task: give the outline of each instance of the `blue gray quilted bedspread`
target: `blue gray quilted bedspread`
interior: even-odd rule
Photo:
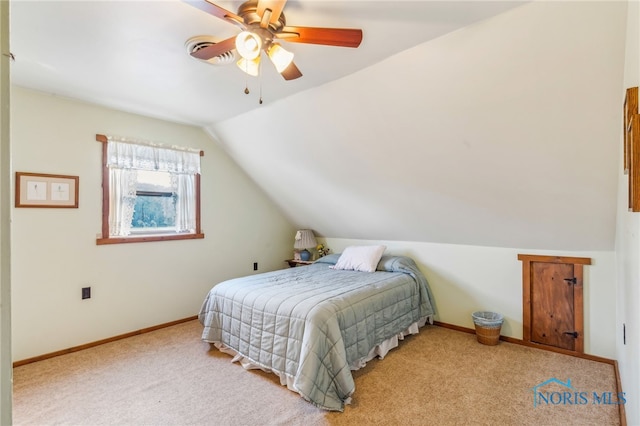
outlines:
[[[383,256],[376,271],[372,273],[329,269],[337,260],[339,255],[329,255],[308,266],[287,269],[228,280],[213,287],[208,294],[199,313],[199,320],[204,326],[202,340],[212,343],[222,343],[261,367],[282,374],[293,380],[294,387],[306,400],[323,409],[342,411],[346,401],[356,389],[349,366],[358,360],[365,358],[376,345],[406,329],[414,322],[434,314],[431,294],[426,280],[412,259],[402,256]]]

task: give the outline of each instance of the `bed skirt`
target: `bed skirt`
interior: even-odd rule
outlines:
[[[351,363],[349,368],[353,371],[357,370],[366,366],[367,362],[376,357],[383,359],[391,349],[395,348],[399,345],[399,341],[404,339],[405,336],[419,333],[419,328],[423,327],[426,323],[433,324],[433,316],[427,316],[411,324],[408,328],[385,340],[371,349],[368,355]],[[273,373],[279,377],[281,385],[286,385],[288,389],[294,392],[299,393],[294,384],[294,377],[283,372],[275,371],[269,368],[256,363],[220,342],[212,342],[213,345],[222,352],[233,356],[232,362],[239,362],[246,370],[255,369],[260,369],[266,372]],[[344,403],[349,404],[351,397]]]

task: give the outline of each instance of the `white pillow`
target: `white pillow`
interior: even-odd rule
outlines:
[[[366,272],[374,272],[386,248],[384,245],[375,245],[373,246],[351,246],[346,248],[341,255],[335,265],[330,268],[340,270],[352,270]]]

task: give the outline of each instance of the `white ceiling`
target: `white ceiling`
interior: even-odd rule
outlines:
[[[212,65],[190,58],[184,43],[195,35],[210,35],[222,40],[238,33],[238,28],[181,1],[45,1],[13,0],[11,6],[11,51],[16,58],[10,71],[13,84],[140,114],[197,125],[211,125],[259,107],[260,79],[248,77],[249,95],[243,94],[247,78],[235,65]],[[361,46],[355,49],[294,43],[285,43],[288,50],[296,53],[295,62],[305,76],[293,81],[284,81],[267,62],[263,68],[262,95],[266,104],[340,78],[370,66],[393,55],[431,39],[520,5],[520,1],[328,1],[290,0],[284,10],[288,25],[327,27],[361,28],[364,34]],[[241,2],[217,1],[218,5],[234,13]]]
[[[614,246],[626,9],[626,2],[546,1],[523,2],[500,1],[288,1],[285,11],[288,25],[361,28],[365,36],[359,49],[287,43],[304,77],[287,83],[267,65],[262,79],[263,105],[258,105],[258,79],[249,79],[250,95],[244,95],[245,74],[234,65],[214,66],[190,58],[184,44],[192,35],[213,35],[225,40],[240,30],[181,1],[12,1],[11,50],[16,58],[10,73],[14,84],[158,118],[204,126],[296,226],[313,228],[321,236],[564,250],[610,250]],[[235,11],[238,3],[219,1],[220,6]]]

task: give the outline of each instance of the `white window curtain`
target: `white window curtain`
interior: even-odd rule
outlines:
[[[177,188],[176,192],[178,195],[176,201],[176,219],[175,223],[177,232],[182,233],[191,233],[195,232],[196,225],[195,220],[195,175],[191,174],[179,174],[177,177]]]
[[[109,170],[109,185],[110,193],[109,216],[109,228],[110,236],[128,236],[131,231],[131,227],[136,197],[137,170],[133,169],[121,169],[113,168]]]
[[[200,151],[195,149],[173,147],[165,148],[160,145],[146,141],[136,141],[108,136],[107,149],[107,166],[109,170],[110,209],[109,216],[110,236],[128,236],[131,231],[131,223],[134,210],[136,195],[137,170],[159,171],[171,173],[177,196],[176,227],[177,232],[195,232],[195,175],[200,173]]]
[[[198,150],[180,150],[177,148],[163,148],[156,145],[133,143],[113,140],[109,139],[108,144],[108,155],[107,164],[109,168],[131,169],[168,172],[180,174],[200,174],[200,155]]]

